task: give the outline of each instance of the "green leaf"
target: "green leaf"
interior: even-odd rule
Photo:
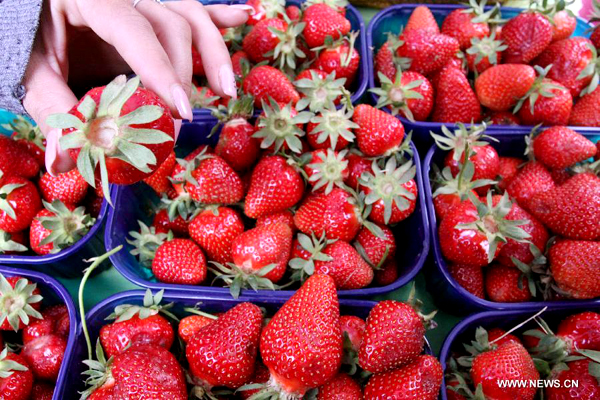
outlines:
[[[173,138],[167,134],[159,130],[153,129],[139,129],[128,127],[121,128],[122,135],[120,135],[120,139],[133,143],[144,144],[158,144],[173,141]]]
[[[118,118],[117,123],[119,126],[145,124],[155,121],[160,118],[163,114],[163,110],[161,107],[154,105],[146,105],[136,109],[129,113]]]
[[[133,166],[139,170],[147,173],[152,172],[148,165],[152,164],[156,164],[157,160],[153,152],[145,146],[123,140],[119,140],[117,144],[118,150],[122,153],[123,157],[117,157]]]
[[[95,113],[96,109],[97,106],[95,102],[91,97],[92,96],[85,96],[78,106],[77,109],[84,117],[86,121],[89,121],[95,117]]]
[[[126,102],[135,92],[138,88],[140,83],[140,79],[136,76],[128,81],[109,104],[107,110],[107,114],[112,116],[116,118],[120,116],[121,110],[123,106]]]
[[[90,185],[95,188],[95,175],[96,161],[92,159],[91,152],[91,143],[86,143],[81,149],[77,159],[77,168],[84,179]]]
[[[60,129],[66,129],[75,128],[79,130],[84,129],[84,123],[80,119],[75,116],[71,114],[65,113],[58,114],[53,114],[49,116],[46,120],[46,124],[53,128]]]
[[[86,143],[89,143],[85,133],[82,131],[75,131],[60,137],[59,142],[60,145],[63,150],[82,148]]]

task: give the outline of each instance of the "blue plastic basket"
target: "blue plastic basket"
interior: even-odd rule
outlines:
[[[454,314],[466,314],[478,311],[500,309],[508,310],[539,309],[549,304],[554,307],[567,306],[581,306],[585,304],[596,304],[600,306],[600,299],[595,301],[583,300],[571,300],[544,302],[537,301],[514,303],[501,303],[478,298],[466,290],[452,278],[448,270],[447,263],[442,255],[437,232],[438,226],[432,199],[432,189],[429,178],[433,164],[440,166],[443,162],[446,153],[433,145],[426,155],[423,166],[423,175],[424,189],[427,199],[427,206],[430,224],[432,247],[435,266],[433,273],[427,283],[429,290],[436,298],[441,306],[449,309]],[[500,141],[489,143],[503,156],[523,157],[525,146],[525,134],[512,132],[494,134],[494,137]],[[591,135],[585,136],[591,139]]]
[[[377,87],[375,80],[374,65],[374,57],[379,48],[386,42],[388,33],[399,34],[407,22],[413,10],[420,5],[426,5],[431,11],[440,26],[448,14],[457,9],[466,7],[461,5],[441,4],[402,4],[389,7],[379,12],[372,20],[368,27],[366,37],[369,61],[369,67],[371,71],[369,78],[369,88]],[[398,116],[408,131],[412,130],[414,134],[413,138],[418,147],[431,145],[433,142],[430,136],[430,131],[437,133],[441,132],[441,127],[445,125],[452,129],[456,124],[445,124],[433,122],[412,122],[405,118]],[[529,133],[533,126],[512,126],[490,125],[486,131],[491,136],[509,131],[515,134]],[[573,36],[580,36],[589,37],[589,33],[585,32],[592,26],[581,18],[577,18],[577,25]],[[515,16],[523,10],[516,8],[501,7],[503,18],[510,18]],[[600,128],[586,127],[577,127],[577,131],[593,134],[600,134]],[[374,93],[370,93],[373,104],[377,103],[378,97]]]
[[[126,241],[129,236],[129,232],[139,230],[138,219],[150,225],[152,220],[151,206],[160,200],[147,185],[140,183],[132,186],[113,186],[112,196],[115,206],[108,215],[105,236],[106,249],[111,249],[123,244],[124,249],[110,257],[112,262],[122,275],[132,282],[140,286],[158,290],[159,289],[176,290],[225,296],[229,295],[229,288],[204,286],[171,284],[157,282],[150,269],[143,267],[134,256],[129,253],[132,248]],[[339,291],[339,297],[368,297],[388,293],[408,283],[420,270],[429,251],[429,232],[428,223],[420,164],[416,148],[412,146],[415,155],[416,177],[419,193],[416,209],[412,215],[394,228],[398,248],[396,257],[399,262],[399,279],[388,286]],[[184,124],[178,140],[178,150],[191,150],[202,144],[215,145],[219,135],[206,139],[216,121],[210,120]],[[268,290],[259,290],[260,294],[266,298],[275,297],[289,297],[295,292],[291,290],[272,291]],[[247,290],[243,293],[253,292]]]

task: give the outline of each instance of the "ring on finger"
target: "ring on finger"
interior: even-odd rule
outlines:
[[[139,3],[143,1],[144,0],[133,0],[133,8],[136,8]],[[151,0],[159,4],[164,7],[165,7],[161,0]]]

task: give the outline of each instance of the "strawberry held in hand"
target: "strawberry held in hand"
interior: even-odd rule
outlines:
[[[137,182],[151,175],[173,150],[175,132],[173,118],[168,108],[158,96],[146,89],[139,87],[140,83],[138,76],[127,81],[125,76],[119,76],[107,86],[93,89],[67,114],[53,114],[47,120],[48,125],[63,130],[60,146],[66,150],[70,150],[70,155],[77,163],[77,168],[88,184],[96,188],[96,176],[99,175],[106,198],[110,202],[108,183],[128,185]]]

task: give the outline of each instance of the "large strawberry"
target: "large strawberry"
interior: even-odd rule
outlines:
[[[59,145],[65,150],[69,150],[72,159],[78,163],[79,171],[88,184],[96,188],[96,176],[99,175],[106,198],[110,203],[108,182],[125,185],[135,183],[151,175],[171,153],[174,143],[174,121],[167,105],[156,94],[140,86],[139,76],[128,80],[122,74],[106,86],[92,89],[83,98],[68,114],[55,114],[48,117],[47,125],[64,130]]]
[[[560,240],[551,246],[548,259],[551,273],[554,280],[561,292],[571,297],[581,299],[590,299],[600,296],[600,280],[596,271],[599,264],[600,266],[600,243],[591,241]]]
[[[32,340],[24,344],[21,354],[27,362],[35,378],[41,380],[52,381],[56,381],[64,358],[67,346],[66,339],[57,335],[52,333]]]
[[[441,69],[437,79],[435,106],[431,119],[436,122],[461,122],[468,123],[479,122],[481,119],[481,108],[478,100],[466,77],[462,71],[456,68],[450,67]]]
[[[169,179],[176,164],[176,156],[173,150],[169,155],[163,162],[156,170],[153,174],[143,180],[159,195],[166,194],[174,189]]]
[[[365,227],[361,228],[355,240],[354,245],[363,257],[373,268],[380,268],[386,260],[393,259],[396,253],[396,242],[394,234],[390,228],[384,225],[377,225],[383,235],[379,236],[375,235],[372,231]]]
[[[0,354],[0,398],[11,400],[29,400],[34,380],[33,375],[24,357],[8,351],[8,347],[5,347]]]
[[[244,232],[244,225],[238,212],[230,208],[224,207],[219,207],[215,208],[209,208],[199,212],[190,223],[189,228],[190,237],[202,248],[206,254],[208,259],[223,263],[231,262],[231,245],[235,238]]]
[[[551,42],[553,34],[552,26],[547,17],[538,12],[532,11],[525,11],[509,20],[502,28],[502,38],[508,47],[504,52],[503,56],[506,63],[511,64],[527,64],[544,51]]]
[[[489,35],[490,29],[487,22],[499,9],[499,7],[494,7],[486,12],[484,9],[485,1],[480,4],[475,0],[469,0],[470,8],[464,9],[456,9],[446,16],[441,28],[441,32],[446,35],[453,37],[458,40],[461,49],[465,51],[471,44],[471,40],[475,38],[480,39]]]
[[[491,301],[508,303],[509,302],[523,302],[531,300],[532,294],[529,288],[526,276],[520,271],[512,266],[496,265],[492,265],[486,268],[485,283],[485,288],[487,296]]]
[[[531,199],[538,193],[542,193],[555,187],[555,184],[549,171],[540,163],[534,161],[526,164],[517,174],[506,188],[507,193],[517,201],[519,205],[529,211],[532,211],[530,205]]]
[[[547,387],[544,391],[544,398],[550,400],[585,399],[594,399],[600,397],[600,384],[597,377],[591,373],[594,360],[586,359],[572,361],[566,364],[566,368],[557,367],[553,369],[549,379],[557,381],[560,384],[555,387]],[[577,382],[577,385],[572,385],[573,382]]]
[[[176,238],[165,242],[157,248],[152,264],[152,271],[158,280],[165,283],[182,284],[199,284],[206,278],[207,270],[206,259],[200,247],[193,241],[189,239],[180,239]]]
[[[46,140],[39,127],[40,126],[34,126],[29,120],[22,116],[17,116],[15,119],[7,124],[2,125],[3,128],[8,131],[12,131],[11,138],[16,141],[19,145],[35,158],[40,167],[44,167],[45,163],[45,150]],[[27,175],[36,169],[27,161],[20,165],[16,164],[12,164],[13,167],[23,166],[27,166],[24,171]],[[3,165],[0,169],[4,169]]]
[[[363,398],[361,386],[351,377],[345,373],[340,373],[329,381],[329,382],[319,388],[318,393],[317,400],[362,400]]]
[[[475,90],[478,98],[482,105],[494,111],[506,111],[516,104],[531,88],[534,83],[536,75],[534,68],[527,65],[519,64],[503,64],[494,66],[484,71],[475,81]]]
[[[30,226],[33,219],[42,206],[39,194],[34,184],[26,179],[18,176],[3,176],[0,172],[0,229],[9,233],[14,233],[22,231],[26,229]]]
[[[28,279],[17,276],[13,276],[7,278],[0,274],[0,330],[12,330],[16,332],[22,329],[29,324],[32,319],[39,319],[43,318],[39,311],[42,299],[40,292],[35,283],[31,283]]]
[[[49,307],[43,310],[42,313],[43,319],[36,319],[24,328],[22,332],[22,341],[24,345],[37,338],[51,334],[55,334],[65,339],[68,339],[70,328],[69,314],[66,305],[62,304]]]
[[[60,200],[63,204],[77,205],[81,203],[87,192],[89,186],[77,169],[58,175],[54,177],[48,173],[44,173],[40,179],[39,184],[41,194],[45,201],[52,203],[55,200]]]
[[[307,45],[311,48],[322,46],[325,42],[326,37],[330,36],[334,39],[338,39],[341,36],[348,34],[351,28],[351,24],[346,18],[331,7],[325,4],[315,4],[305,8],[302,20],[306,25],[303,32]]]
[[[261,311],[256,305],[249,303],[241,303],[228,311],[214,321],[197,332],[187,345],[186,354],[195,383],[202,385],[207,391],[216,385],[234,389],[243,385],[253,376],[263,318]]]
[[[319,54],[313,65],[313,67],[323,71],[328,74],[335,73],[335,77],[339,79],[345,79],[345,85],[348,89],[353,83],[359,68],[360,59],[360,55],[355,47],[355,43],[358,33],[353,33],[347,38],[343,38],[335,42],[331,43],[326,42],[325,47]]]
[[[348,170],[347,168],[348,162],[345,158],[347,150],[337,152],[330,149],[326,150],[317,150],[310,153],[304,153],[307,160],[304,169],[308,179],[308,183],[313,187],[313,191],[323,191],[327,194],[330,193],[334,186],[345,188],[344,181],[348,176]]]
[[[559,126],[547,129],[533,138],[533,151],[535,158],[547,167],[556,170],[563,169],[574,165],[596,155],[597,149],[593,142],[584,136],[566,127]]]
[[[411,71],[402,72],[400,71],[391,78],[389,78],[382,73],[378,75],[381,87],[370,90],[379,96],[377,108],[389,107],[393,114],[399,114],[412,121],[425,121],[433,109],[434,99],[434,93],[432,85],[427,78],[417,72]]]
[[[360,104],[354,109],[353,120],[359,127],[355,129],[355,133],[357,140],[357,144],[362,153],[367,156],[380,156],[390,154],[398,150],[404,138],[404,128],[402,124],[399,120],[388,114],[371,106],[364,104]]]
[[[569,121],[569,125],[578,126],[585,126],[596,127],[600,126],[600,118],[598,117],[600,114],[600,89],[597,88],[592,92],[580,98],[573,107]]]
[[[289,103],[296,104],[300,98],[298,93],[286,75],[280,71],[272,67],[263,65],[253,68],[244,79],[242,86],[244,93],[254,96],[255,106],[261,107],[263,101],[267,101],[270,97],[277,101],[285,104]]]
[[[273,53],[281,40],[275,32],[280,32],[284,33],[288,28],[288,23],[282,19],[278,18],[269,18],[258,22],[244,38],[243,43],[243,49],[253,63],[259,63],[265,61],[273,61]]]
[[[474,266],[466,264],[450,264],[448,267],[448,271],[455,281],[466,290],[475,296],[481,298],[485,298],[484,283],[484,278],[482,268],[479,266]]]
[[[40,166],[34,157],[27,150],[20,146],[18,142],[14,141],[3,135],[0,135],[0,170],[6,175],[10,175],[21,176],[25,178],[32,178],[36,176],[40,170]]]
[[[303,396],[309,389],[321,386],[330,380],[338,373],[342,359],[342,336],[340,326],[339,305],[333,278],[323,275],[313,275],[304,284],[282,307],[273,317],[263,330],[260,343],[260,352],[264,363],[270,371],[271,377],[267,391],[285,396]]]
[[[405,31],[400,37],[401,44],[398,48],[396,53],[399,57],[410,60],[410,65],[409,70],[414,71],[427,76],[441,69],[459,50],[460,45],[458,41],[452,37],[442,34],[431,33],[425,30],[419,30],[415,31]]]

